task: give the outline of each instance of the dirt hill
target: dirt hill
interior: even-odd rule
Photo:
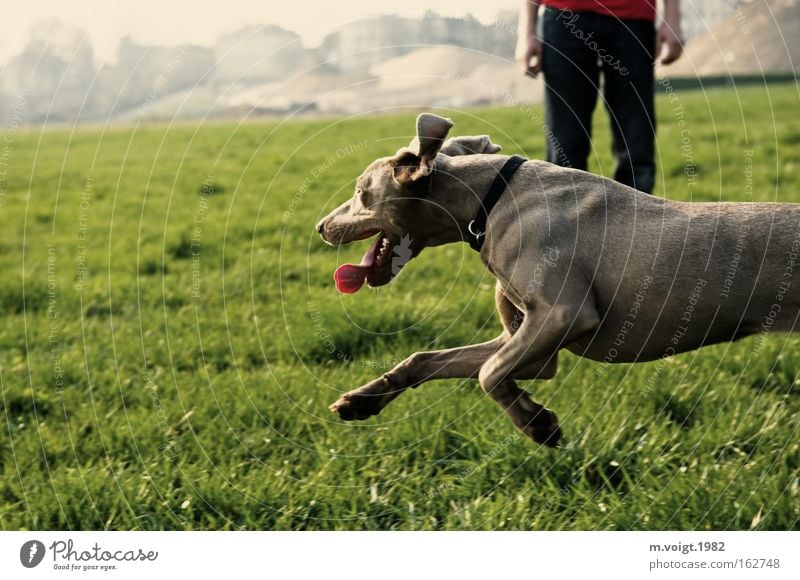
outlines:
[[[720,74],[748,74],[798,70],[800,66],[800,5],[797,0],[755,0],[733,10],[730,17],[687,43],[685,53],[677,63],[663,69],[668,76],[698,76]]]

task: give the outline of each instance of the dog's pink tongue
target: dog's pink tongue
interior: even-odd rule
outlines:
[[[339,292],[349,294],[357,292],[366,283],[367,276],[375,261],[375,257],[381,242],[382,236],[378,236],[376,240],[362,258],[361,263],[357,265],[353,264],[345,264],[338,267],[334,273],[334,279],[336,287]]]
[[[345,264],[338,267],[334,273],[334,279],[336,287],[339,292],[349,294],[357,292],[364,284],[366,280],[369,268],[364,266],[351,264]]]

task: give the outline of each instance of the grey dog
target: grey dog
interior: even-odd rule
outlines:
[[[495,340],[463,347],[413,354],[378,379],[343,395],[330,408],[344,420],[363,419],[376,414],[405,390],[433,379],[477,377],[483,391],[498,403],[518,429],[538,443],[556,447],[562,433],[555,413],[532,400],[516,383],[517,379],[550,379],[556,374],[560,348],[591,360],[618,363],[649,361],[761,332],[793,332],[798,326],[800,294],[795,274],[800,273],[800,203],[687,203],[653,197],[600,176],[531,159],[520,167],[489,214],[479,258],[496,280],[496,305],[504,330]],[[403,239],[410,240],[409,257],[414,258],[426,247],[470,240],[476,233],[471,224],[481,210],[484,196],[508,159],[487,136],[448,138],[451,120],[424,113],[417,118],[417,137],[393,156],[374,160],[357,179],[355,195],[318,223],[317,230],[328,244],[339,245],[376,236],[361,265],[342,266],[337,281],[344,292],[356,291],[365,281],[372,287],[388,283],[399,270],[390,256]]]

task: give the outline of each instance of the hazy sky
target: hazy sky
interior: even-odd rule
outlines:
[[[343,23],[376,14],[388,12],[419,16],[432,7],[441,14],[459,16],[469,12],[485,22],[492,21],[499,10],[518,7],[520,0],[405,0],[401,2],[384,0],[123,0],[0,0],[0,8],[5,25],[0,41],[0,62],[19,52],[26,43],[37,21],[48,18],[57,18],[86,30],[98,60],[110,60],[119,39],[128,34],[140,43],[177,44],[188,42],[211,44],[217,36],[247,24],[274,23],[302,34],[305,44],[314,46],[328,32]]]

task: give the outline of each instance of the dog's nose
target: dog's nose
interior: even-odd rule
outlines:
[[[322,234],[323,231],[325,219],[321,220],[316,224],[316,231],[320,234]]]

